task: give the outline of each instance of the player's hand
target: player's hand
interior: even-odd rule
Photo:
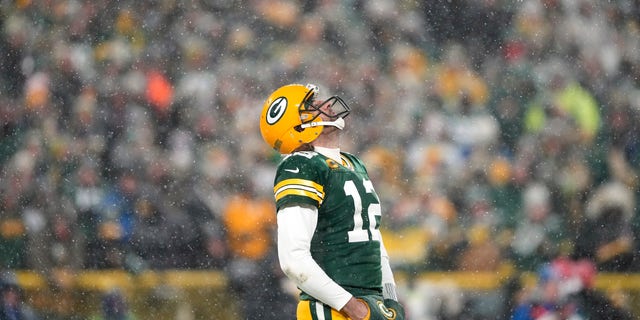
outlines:
[[[366,302],[369,308],[370,320],[405,320],[405,312],[403,306],[394,300],[388,299],[383,299],[379,296],[370,296],[363,296],[358,298]]]
[[[361,320],[366,318],[369,314],[369,309],[365,303],[365,302],[354,297],[353,296],[341,310],[341,312],[346,313],[347,317],[353,320]]]

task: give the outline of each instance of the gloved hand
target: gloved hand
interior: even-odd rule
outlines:
[[[384,304],[388,309],[393,310],[396,312],[396,320],[404,320],[405,318],[405,311],[403,306],[397,301],[390,299],[384,299]]]
[[[369,295],[367,296],[362,296],[357,298],[365,302],[369,306],[370,312],[370,320],[405,320],[405,315],[404,308],[397,301],[389,299],[384,299],[380,296]]]

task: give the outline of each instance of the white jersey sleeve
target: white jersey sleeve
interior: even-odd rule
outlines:
[[[280,209],[277,214],[278,235],[278,254],[280,265],[283,271],[300,289],[319,300],[337,310],[341,310],[348,301],[353,296],[330,278],[321,268],[312,257],[310,250],[311,242],[317,224],[318,212],[316,207],[289,206]]]

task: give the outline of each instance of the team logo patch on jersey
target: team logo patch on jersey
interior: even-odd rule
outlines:
[[[279,97],[272,102],[267,111],[266,118],[266,122],[270,125],[272,125],[279,121],[285,113],[287,108],[288,104],[286,97]]]
[[[396,315],[395,310],[387,308],[382,301],[377,301],[378,308],[379,308],[383,316],[387,319],[396,319]]]
[[[339,166],[339,165],[335,160],[331,159],[327,159],[326,162],[329,168],[333,170],[333,169],[337,169]]]

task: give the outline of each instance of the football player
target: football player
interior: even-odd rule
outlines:
[[[382,212],[380,202],[364,165],[358,157],[340,150],[339,141],[341,132],[345,127],[345,118],[351,110],[339,96],[332,96],[325,100],[320,99],[318,86],[312,85],[290,84],[279,88],[270,95],[264,104],[260,119],[260,128],[263,139],[276,150],[285,155],[276,172],[274,190],[277,212],[278,255],[282,270],[301,290],[297,311],[297,319],[404,319],[403,307],[397,302],[395,282],[388,256],[379,231]]]

